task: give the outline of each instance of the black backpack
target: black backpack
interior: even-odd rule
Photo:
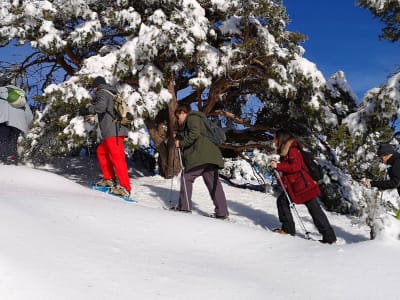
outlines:
[[[204,123],[207,130],[207,136],[214,144],[219,145],[225,142],[226,140],[225,130],[221,127],[215,122],[212,121],[205,117],[201,117]]]
[[[319,163],[314,156],[312,152],[307,151],[303,149],[300,150],[303,158],[303,160],[308,169],[308,172],[313,179],[314,180],[318,182],[323,179],[324,175],[322,166]]]

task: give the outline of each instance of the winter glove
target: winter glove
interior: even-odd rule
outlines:
[[[277,164],[278,164],[275,160],[271,160],[270,165],[270,166],[272,169],[276,169],[277,168]]]
[[[361,179],[361,183],[363,186],[367,188],[371,188],[371,180],[366,178],[362,178],[364,179]]]
[[[96,123],[97,118],[96,117],[95,115],[89,115],[91,114],[84,116],[84,121],[90,124],[91,125],[95,125]]]

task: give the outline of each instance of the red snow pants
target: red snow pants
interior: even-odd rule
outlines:
[[[98,161],[104,179],[111,179],[118,178],[119,184],[123,187],[129,192],[131,191],[130,179],[129,178],[127,164],[125,159],[124,144],[124,136],[119,136],[117,137],[110,137],[102,141],[99,145],[97,149],[97,153]]]

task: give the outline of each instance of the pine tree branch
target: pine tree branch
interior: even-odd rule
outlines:
[[[263,131],[273,131],[273,129],[269,127],[267,127],[260,125],[254,125],[249,122],[249,121],[242,119],[238,117],[234,114],[229,112],[218,110],[217,110],[209,115],[216,116],[222,116],[230,119],[233,120],[236,124],[240,124],[245,126],[254,130]]]
[[[66,47],[65,49],[66,55],[68,55],[72,62],[80,69],[82,66],[82,62],[81,58],[76,55],[70,47]]]
[[[273,150],[270,145],[262,143],[251,143],[242,145],[238,145],[228,144],[225,143],[218,146],[222,149],[227,149],[232,150],[238,154],[240,157],[239,153],[247,150],[250,149],[250,150],[255,149],[264,149],[268,151],[268,152],[272,152]]]

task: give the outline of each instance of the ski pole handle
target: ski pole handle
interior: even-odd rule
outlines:
[[[285,186],[281,177],[279,173],[276,169],[272,169],[274,170],[274,174],[282,188],[286,196],[289,200],[291,202],[292,202],[288,194]]]

